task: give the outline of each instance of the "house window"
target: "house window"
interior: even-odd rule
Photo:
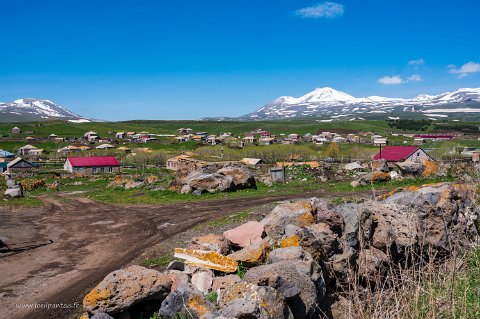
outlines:
[[[92,173],[96,173],[97,172],[97,168],[95,167],[92,168]]]
[[[110,173],[113,172],[113,167],[109,167],[108,170]]]
[[[420,156],[420,152],[419,153],[418,151],[417,156]]]
[[[104,168],[102,168],[104,167],[100,168],[100,172],[103,173],[104,172]]]

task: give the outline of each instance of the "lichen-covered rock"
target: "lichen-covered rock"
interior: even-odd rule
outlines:
[[[127,309],[136,303],[146,300],[156,300],[160,301],[165,298],[170,290],[172,283],[171,279],[166,275],[162,274],[158,271],[134,265],[124,269],[114,271],[106,276],[90,293],[86,295],[83,301],[83,306],[86,311],[90,313],[104,312],[109,314],[113,314]]]
[[[225,255],[229,253],[230,249],[229,244],[224,236],[217,234],[206,234],[208,235],[200,236],[192,238],[191,243],[187,247],[188,249],[214,251],[220,254]]]
[[[386,173],[389,172],[389,168],[387,163],[385,159],[381,159],[379,160],[373,161],[371,164],[372,171],[378,172],[382,172]]]
[[[238,251],[231,253],[228,257],[239,262],[253,263],[257,263],[262,260],[265,256],[266,251],[270,246],[268,240],[262,240],[262,241],[254,243]]]
[[[132,179],[131,179],[127,181],[124,186],[125,189],[131,189],[141,187],[143,184],[143,182],[139,181],[135,181]]]
[[[234,284],[241,282],[242,280],[238,275],[234,274],[230,274],[228,275],[222,276],[218,276],[214,277],[212,286],[212,290],[215,291],[224,289]]]
[[[287,319],[293,318],[292,314],[285,302],[285,298],[275,289],[267,286],[260,286],[242,281],[233,285],[226,287],[220,298],[219,302],[220,314],[225,317],[244,318],[251,318],[268,319],[272,318]]]
[[[158,177],[154,175],[151,175],[147,177],[146,182],[149,184],[153,184],[157,182],[158,181]]]
[[[317,311],[316,306],[318,299],[323,297],[325,290],[323,277],[318,276],[319,269],[314,269],[314,265],[312,262],[294,261],[283,261],[277,263],[264,265],[249,269],[245,275],[244,279],[249,282],[256,284],[266,285],[271,287],[283,294],[287,301],[287,303],[295,318],[305,318],[312,315]],[[312,278],[316,279],[313,282]]]
[[[289,223],[298,226],[306,226],[311,225],[315,222],[314,215],[314,208],[310,201],[306,200],[301,200],[293,203],[284,203],[275,207],[261,222],[265,227],[265,231],[269,237],[275,240],[279,240],[285,233],[285,228]]]
[[[213,251],[207,251],[195,250],[179,248],[175,248],[175,252],[174,257],[185,260],[186,264],[202,268],[204,268],[226,272],[234,272],[237,270],[238,264],[236,261],[230,258]]]
[[[170,292],[162,303],[158,313],[161,318],[182,318],[186,316],[195,316],[193,317],[202,319],[207,318],[207,315],[212,313],[215,309],[215,308],[204,296],[202,292],[187,284],[182,284],[174,291]]]
[[[267,262],[271,264],[271,263],[275,263],[283,261],[295,260],[300,261],[309,261],[313,260],[312,256],[308,253],[300,246],[291,246],[293,247],[279,248],[273,250],[269,253]]]
[[[224,237],[235,246],[243,248],[249,246],[254,243],[262,241],[262,239],[264,232],[264,226],[262,223],[255,221],[249,221],[235,228],[228,230],[223,233]]]

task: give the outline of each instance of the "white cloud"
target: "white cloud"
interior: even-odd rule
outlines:
[[[396,75],[394,76],[385,76],[381,78],[378,79],[378,82],[383,84],[390,85],[396,85],[404,83],[404,82],[400,76]]]
[[[466,76],[471,73],[476,73],[480,72],[480,63],[474,62],[472,61],[464,64],[459,68],[452,64],[448,65],[449,71],[450,73],[454,74],[458,74],[458,78],[462,78]]]
[[[422,77],[418,74],[414,74],[408,78],[408,81],[412,81],[416,82],[418,81],[422,81]]]
[[[421,59],[411,60],[407,63],[409,64],[407,65],[422,65],[426,63],[424,59],[423,58],[419,58]]]
[[[297,10],[296,13],[298,15],[305,18],[332,18],[342,16],[344,12],[344,5],[332,2],[323,2],[311,7],[307,7]]]

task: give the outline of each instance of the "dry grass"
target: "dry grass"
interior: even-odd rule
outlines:
[[[470,249],[465,249],[464,243],[449,242],[451,253],[442,256],[438,251],[426,246],[408,248],[402,258],[395,261],[392,256],[388,256],[391,261],[369,272],[363,271],[358,266],[362,261],[358,260],[356,264],[348,267],[347,278],[343,278],[344,286],[342,291],[337,290],[334,299],[338,300],[333,310],[334,318],[377,319],[432,318],[454,318],[469,319],[480,318],[480,248],[477,243]],[[360,242],[360,247],[368,247],[368,243]]]

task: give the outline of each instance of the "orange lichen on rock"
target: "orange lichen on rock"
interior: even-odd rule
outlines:
[[[433,176],[433,175],[437,173],[438,169],[438,165],[435,162],[427,160],[422,163],[424,167],[424,169],[422,175],[422,176],[427,177]]]
[[[389,173],[386,173],[379,171],[372,173],[371,181],[374,182],[384,182],[390,180],[391,177],[390,177]]]
[[[451,190],[450,188],[449,188],[445,190],[440,194],[438,203],[437,204],[438,207],[444,207],[444,205],[448,202],[450,198]]]
[[[83,315],[82,313],[82,317],[81,315],[79,319],[89,319],[89,315],[86,313],[84,313]]]
[[[236,261],[228,257],[213,251],[208,251],[196,250],[180,248],[175,248],[175,252],[174,257],[184,259],[186,263],[194,266],[216,270],[224,272],[234,272],[237,270],[238,264]]]
[[[414,192],[418,191],[420,188],[420,187],[413,185],[411,185],[407,187],[404,189],[410,191]]]
[[[260,261],[265,255],[266,250],[270,247],[268,241],[264,240],[263,241],[255,243],[240,250],[233,253],[227,256],[237,261],[245,262],[250,263],[256,263]]]
[[[210,310],[205,303],[205,299],[201,299],[198,295],[193,295],[188,299],[187,303],[187,307],[195,312],[196,317],[202,319],[206,317],[206,315],[210,313]]]
[[[107,289],[98,289],[96,286],[91,292],[87,294],[83,300],[83,303],[84,307],[88,306],[92,306],[96,305],[99,301],[101,301],[109,299],[111,295],[111,291]]]
[[[295,235],[282,239],[280,244],[281,246],[281,248],[294,247],[299,246],[299,242],[300,240],[298,236],[299,235]]]

